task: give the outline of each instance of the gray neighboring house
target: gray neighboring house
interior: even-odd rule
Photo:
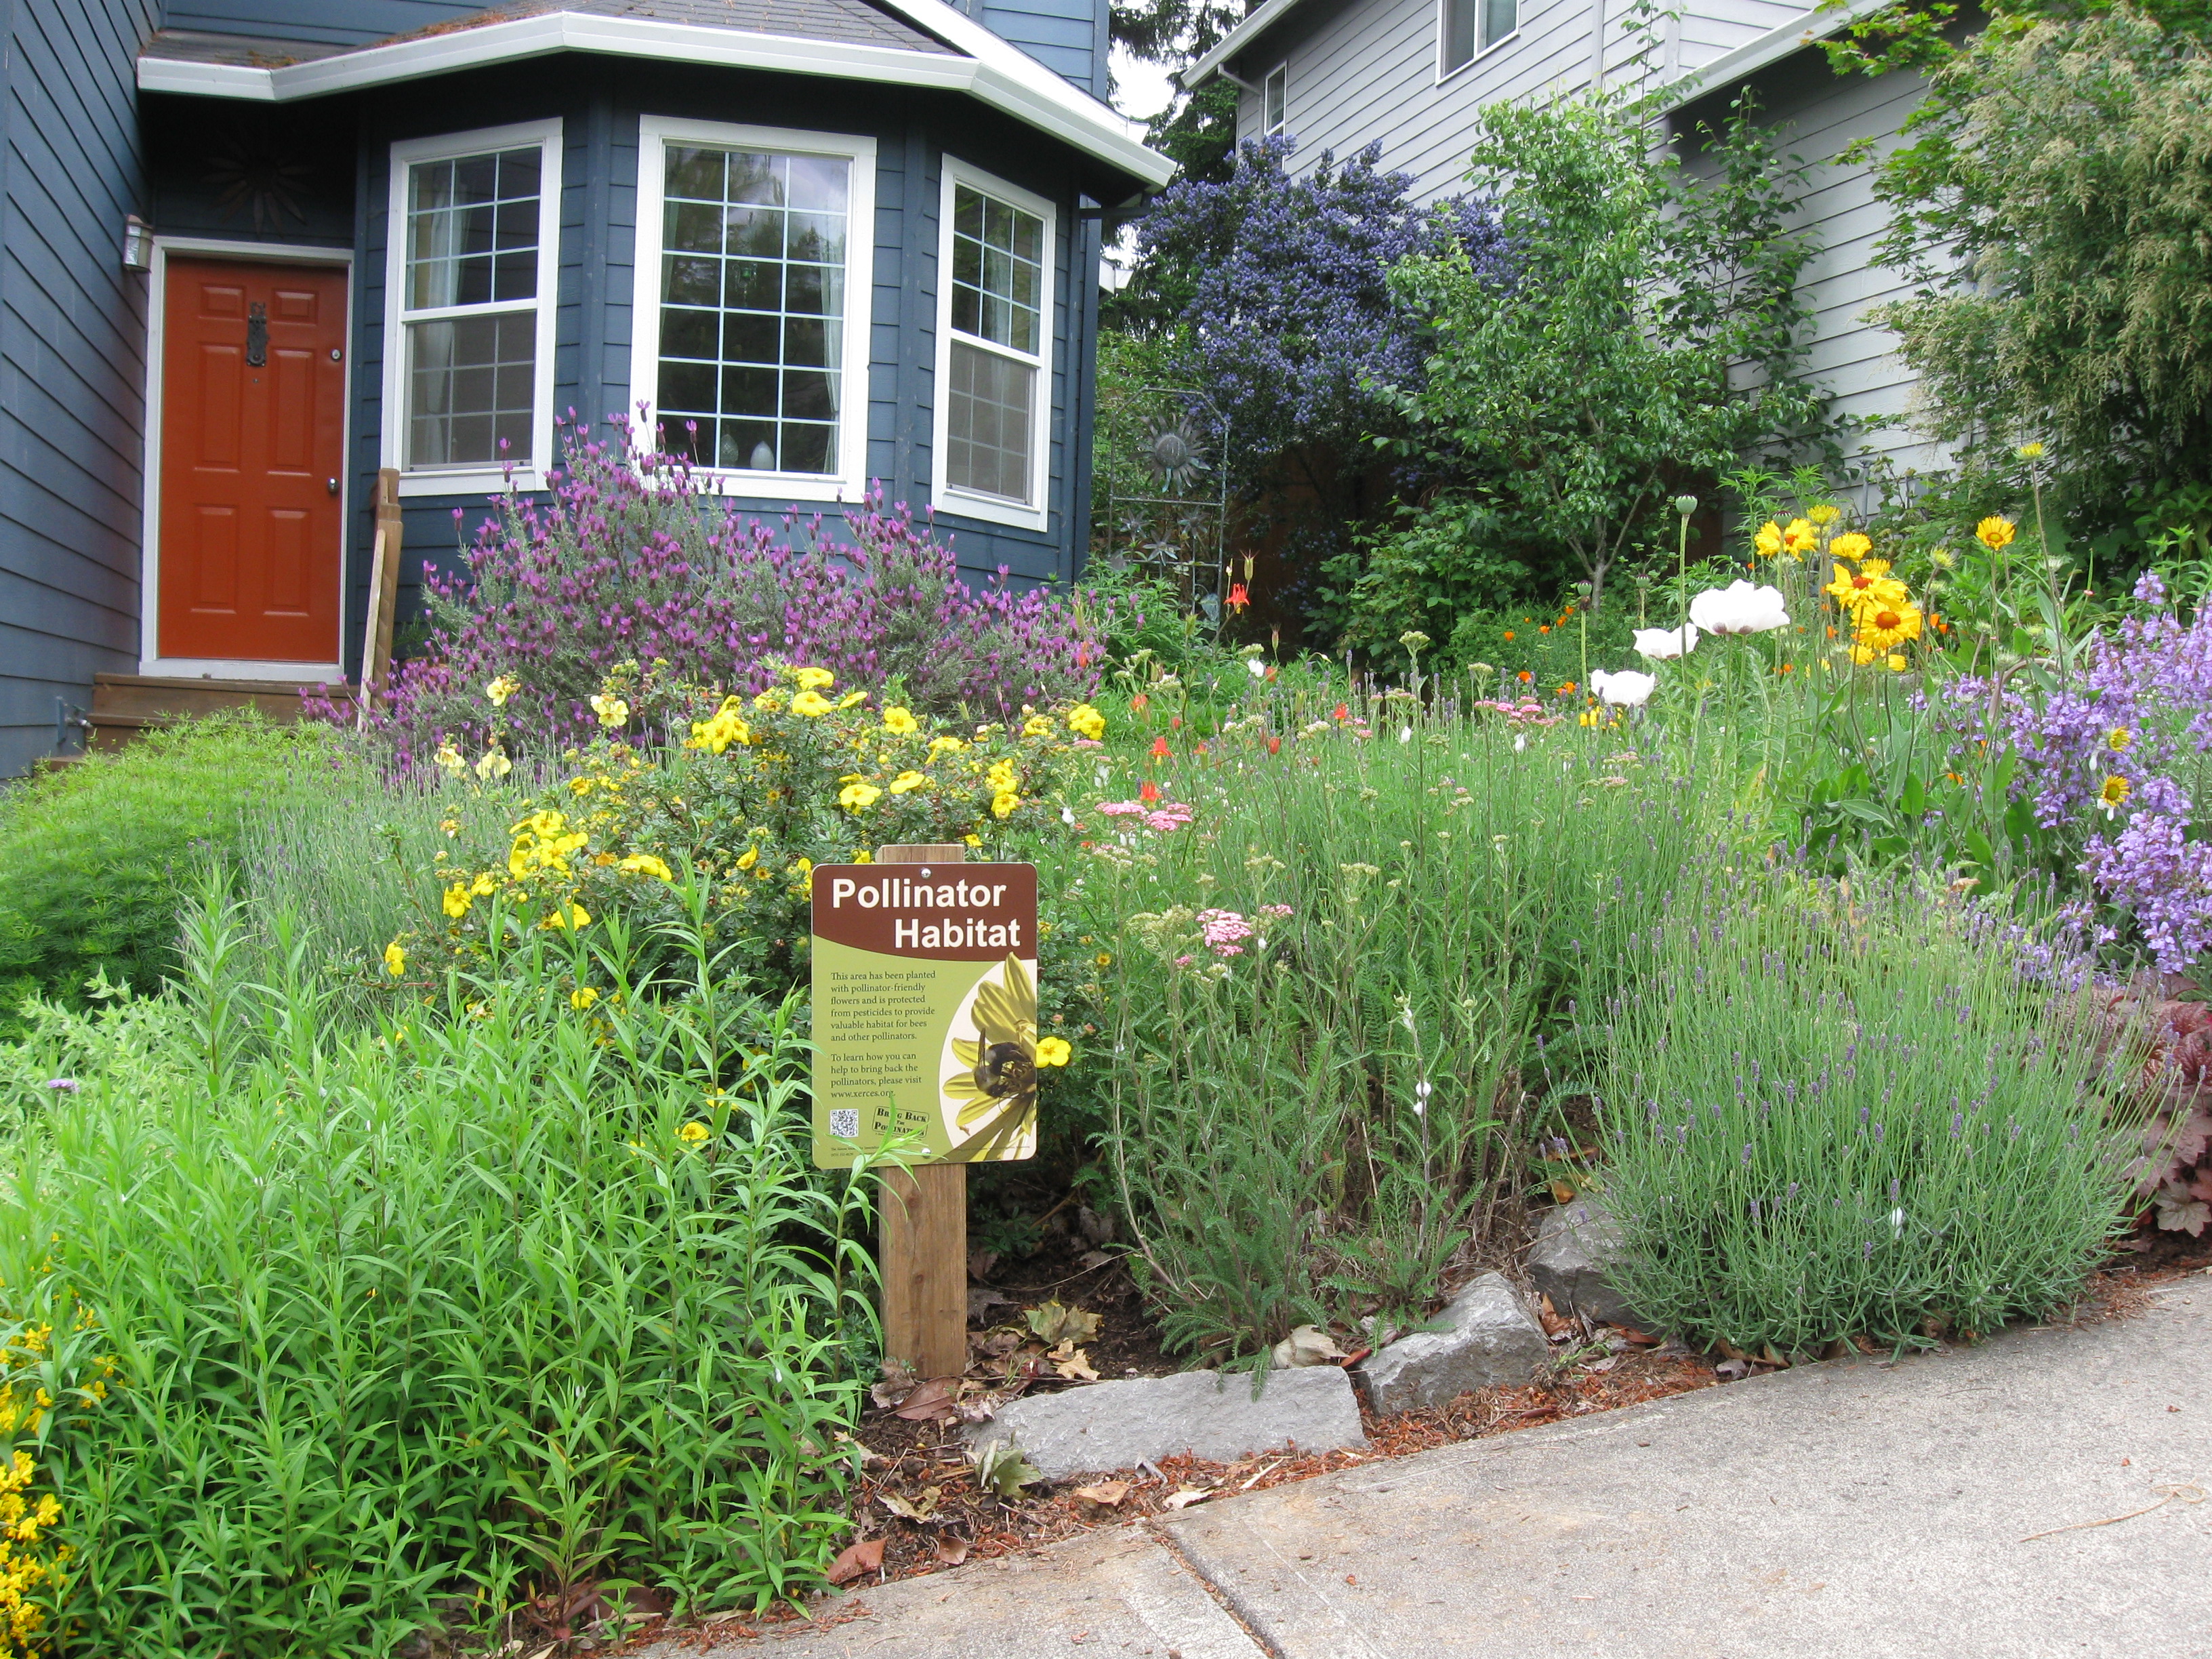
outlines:
[[[1928,89],[1917,73],[1839,76],[1830,70],[1818,42],[1880,8],[1879,0],[1853,0],[1842,9],[1819,13],[1773,0],[1698,0],[1659,21],[1657,40],[1628,28],[1626,0],[1267,0],[1181,77],[1192,89],[1220,75],[1239,85],[1239,141],[1282,132],[1296,141],[1293,167],[1380,143],[1383,166],[1412,173],[1422,200],[1462,190],[1478,112],[1494,102],[1559,99],[1650,74],[1667,90],[1662,100],[1672,131],[1685,136],[1720,119],[1740,88],[1752,87],[1785,150],[1812,164],[1798,219],[1817,240],[1802,289],[1815,320],[1805,373],[1827,386],[1839,414],[1860,417],[1906,414],[1915,383],[1889,332],[1866,321],[1869,309],[1908,291],[1895,273],[1870,264],[1888,216],[1872,191],[1873,171]],[[1942,459],[1936,447],[1900,424],[1868,434],[1862,453],[1887,457],[1899,470],[1926,470]],[[1860,139],[1875,140],[1875,156],[1853,165],[1838,158]]]

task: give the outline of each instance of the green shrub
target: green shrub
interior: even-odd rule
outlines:
[[[2045,1315],[2073,1298],[2123,1220],[2128,1190],[2124,1125],[2106,1117],[2093,1044],[2067,1039],[2063,1008],[2080,968],[2059,945],[1941,889],[1917,890],[1905,881],[1835,884],[1713,865],[1641,919],[1620,913],[1635,982],[1581,1034],[1601,1051],[1592,1080],[1604,1103],[1604,1200],[1621,1223],[1626,1254],[1614,1277],[1625,1297],[1656,1328],[1751,1352],[1808,1353],[1852,1336],[1902,1346],[1990,1333],[2012,1318]]]
[[[1098,1032],[1078,1031],[1066,1086],[1093,1090],[1108,1176],[1170,1340],[1218,1358],[1257,1353],[1304,1322],[1424,1314],[1445,1264],[1463,1249],[1499,1247],[1529,1174],[1528,1151],[1545,1121],[1523,1066],[1542,1064],[1535,1036],[1577,994],[1607,907],[1657,902],[1698,830],[1696,798],[1636,757],[1616,731],[1445,719],[1398,696],[1303,709],[1286,696],[1254,722],[1233,721],[1200,753],[1121,764],[1078,810],[1089,846],[1041,856],[1044,888],[1064,896],[1084,972],[1097,984]],[[1138,796],[1143,774],[1162,792],[1149,819],[1112,795]]]
[[[360,787],[365,775],[348,759],[337,735],[324,726],[271,726],[250,712],[219,715],[150,732],[118,754],[96,754],[71,767],[45,771],[0,797],[0,866],[8,875],[0,894],[0,981],[25,978],[48,994],[75,1001],[94,975],[150,990],[175,962],[177,898],[203,849],[233,854],[252,813],[336,784]]]
[[[114,1656],[390,1654],[441,1620],[489,1632],[522,1596],[624,1578],[667,1589],[688,1608],[769,1601],[817,1584],[842,1522],[840,1430],[850,1426],[872,1330],[868,1269],[856,1243],[866,1183],[815,1176],[795,1108],[804,1047],[782,1013],[725,989],[692,928],[685,987],[635,985],[619,927],[535,938],[473,981],[400,980],[380,1030],[334,1029],[303,939],[274,991],[240,985],[238,907],[216,897],[191,913],[179,987],[89,1018],[46,1008],[27,1044],[0,1054],[0,1097],[25,1124],[0,1192],[0,1277],[18,1299],[87,1309],[117,1378],[105,1401],[72,1401],[37,1460],[60,1504],[82,1650]],[[578,1011],[565,993],[583,954],[618,994]]]

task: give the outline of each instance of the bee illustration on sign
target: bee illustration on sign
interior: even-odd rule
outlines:
[[[1025,1158],[1034,1155],[1036,1130],[1037,1073],[1037,990],[1022,960],[1011,954],[977,981],[951,1022],[945,1042],[941,1097],[951,1147],[946,1161],[971,1162]]]

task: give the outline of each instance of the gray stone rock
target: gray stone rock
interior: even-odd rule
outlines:
[[[1370,1403],[1378,1413],[1388,1413],[1440,1406],[1463,1393],[1485,1387],[1525,1385],[1548,1363],[1551,1349],[1542,1329],[1515,1289],[1495,1272],[1475,1280],[1454,1297],[1438,1317],[1442,1328],[1402,1337],[1364,1361],[1359,1370]]]
[[[1638,1326],[1638,1320],[1608,1280],[1607,1273],[1620,1251],[1619,1227],[1600,1203],[1585,1196],[1547,1211],[1525,1267],[1531,1282],[1562,1313],[1571,1309],[1601,1322]]]
[[[1303,1453],[1365,1445],[1356,1397],[1346,1371],[1332,1365],[1269,1372],[1261,1398],[1254,1400],[1249,1375],[1199,1371],[1158,1378],[1117,1380],[1016,1401],[1000,1408],[994,1419],[964,1431],[972,1451],[1011,1438],[1048,1479],[1132,1468],[1139,1462],[1188,1453],[1207,1460],[1227,1461],[1294,1445]]]

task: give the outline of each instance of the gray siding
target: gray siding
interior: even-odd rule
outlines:
[[[163,12],[162,25],[166,28],[345,46],[362,45],[483,10],[483,0],[174,0]]]
[[[141,155],[134,106],[135,54],[156,22],[149,0],[10,0],[0,8],[0,776],[19,772],[52,749],[56,696],[85,703],[94,672],[133,667],[137,647],[145,278],[121,269],[121,239],[126,215],[144,210]]]

